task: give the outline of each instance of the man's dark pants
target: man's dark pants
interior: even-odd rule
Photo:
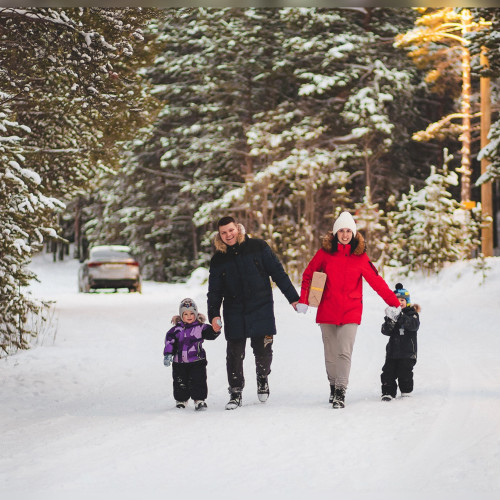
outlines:
[[[243,365],[245,354],[246,343],[247,339],[239,339],[237,340],[227,340],[226,361],[229,386],[230,392],[240,392],[244,389],[245,382],[243,370]],[[273,336],[264,336],[260,337],[251,337],[251,345],[255,357],[257,377],[267,377],[271,371],[271,366],[273,355],[272,345],[273,341]]]

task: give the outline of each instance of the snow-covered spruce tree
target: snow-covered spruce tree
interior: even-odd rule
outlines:
[[[207,228],[210,232],[217,214],[213,214],[202,224],[194,214],[200,205],[222,196],[227,191],[241,184],[256,171],[245,134],[257,114],[275,106],[283,92],[285,78],[277,78],[281,71],[273,69],[275,51],[280,50],[281,42],[275,38],[279,22],[278,11],[271,9],[263,11],[252,9],[168,9],[161,33],[164,50],[148,73],[155,84],[154,93],[164,104],[151,139],[137,147],[135,158],[128,159],[123,180],[124,186],[119,198],[115,197],[114,210],[105,210],[115,219],[127,214],[128,229],[123,227],[124,234],[135,234],[131,244],[145,250],[147,275],[160,279],[174,279],[182,277],[200,262],[206,263],[211,251],[210,245],[200,246],[200,241]],[[245,223],[252,232],[258,224],[249,211]],[[238,205],[230,208],[244,220],[247,215],[245,211],[238,211]],[[141,185],[140,193],[135,185]]]
[[[410,71],[401,71],[396,68],[389,68],[381,61],[376,59],[370,69],[371,78],[365,87],[354,89],[346,101],[342,114],[348,124],[352,126],[353,144],[357,144],[355,148],[351,146],[351,155],[350,162],[357,162],[360,169],[364,171],[365,184],[377,199],[381,199],[390,186],[391,172],[391,158],[389,154],[392,148],[399,143],[406,143],[410,140],[406,127],[401,127],[401,116],[397,120],[397,114],[409,116],[413,103],[411,76]],[[406,165],[411,166],[411,162],[406,159]]]
[[[3,103],[0,113],[0,203],[0,308],[2,312],[0,320],[0,357],[10,354],[20,348],[28,348],[30,336],[34,333],[27,328],[26,323],[30,314],[44,314],[44,304],[32,297],[27,288],[34,275],[28,268],[32,254],[41,248],[44,236],[55,236],[55,231],[50,225],[54,211],[63,208],[63,204],[52,198],[46,197],[42,192],[41,179],[39,175],[23,166],[24,160],[21,146],[22,138],[28,133],[28,129],[16,123],[6,104],[12,96],[2,92],[0,98]]]
[[[479,236],[480,228],[480,208],[472,213],[462,208],[459,202],[452,198],[449,187],[459,185],[458,174],[447,169],[452,156],[445,150],[443,167],[438,170],[434,165],[423,189],[416,191],[412,185],[408,194],[403,194],[397,205],[397,210],[388,214],[389,221],[388,226],[394,230],[391,236],[389,252],[392,258],[390,265],[398,267],[400,272],[407,275],[415,271],[422,271],[426,273],[438,273],[446,263],[473,257],[472,253],[480,244]]]
[[[70,199],[75,190],[86,188],[89,178],[93,178],[102,170],[116,168],[122,140],[133,136],[135,130],[149,119],[153,102],[145,94],[137,69],[149,59],[151,50],[149,39],[145,39],[144,29],[152,11],[137,9],[76,8],[72,9],[4,8],[0,11],[0,21],[4,34],[0,40],[0,50],[3,70],[0,75],[0,87],[11,93],[13,110],[19,123],[29,126],[31,133],[23,146],[27,165],[43,177],[46,190],[56,197]]]
[[[55,218],[62,205],[54,199],[67,200],[93,183],[98,172],[116,168],[121,142],[134,136],[136,128],[150,119],[153,109],[152,100],[144,91],[143,79],[137,73],[138,68],[147,63],[152,49],[142,30],[152,11],[137,9],[83,9],[0,8],[0,102],[2,117],[2,155],[0,169],[2,180],[0,230],[2,240],[2,302],[4,310],[15,311],[4,315],[2,326],[8,346],[27,347],[26,314],[40,310],[35,303],[23,290],[34,276],[26,269],[31,257],[41,246],[43,237],[57,238]]]
[[[182,190],[182,186],[212,167],[213,157],[218,156],[221,163],[231,166],[231,147],[225,147],[221,133],[219,147],[211,148],[210,133],[217,124],[215,114],[218,108],[210,104],[210,89],[212,85],[205,74],[211,63],[210,44],[205,32],[210,29],[210,19],[204,20],[203,12],[196,9],[168,9],[160,26],[162,52],[155,60],[148,72],[154,84],[153,94],[162,102],[162,108],[150,138],[144,141],[135,141],[132,145],[135,153],[124,158],[123,167],[117,176],[102,186],[98,195],[101,207],[87,224],[87,233],[90,241],[127,242],[141,258],[145,277],[160,280],[171,280],[186,274],[197,253],[198,236],[193,242],[191,235],[195,228],[191,220],[198,201]],[[214,190],[208,185],[206,196],[213,196]]]
[[[476,180],[476,185],[480,185],[486,182],[500,179],[500,120],[491,125],[489,134],[488,135],[489,142],[479,153],[477,158],[480,162],[484,157],[490,162],[485,172]]]
[[[415,70],[387,41],[397,33],[382,10],[359,12],[343,9],[282,9],[279,13],[281,22],[274,36],[281,41],[282,50],[275,50],[275,65],[286,78],[277,105],[255,115],[246,135],[246,148],[250,147],[249,155],[253,171],[245,177],[245,187],[229,193],[220,200],[201,207],[201,222],[212,209],[244,210],[245,216],[254,215],[260,226],[253,228],[272,242],[280,235],[294,233],[296,238],[284,237],[281,247],[286,254],[295,243],[303,251],[303,238],[316,238],[332,220],[334,207],[346,206],[331,190],[331,179],[347,178],[346,171],[355,174],[354,179],[360,179],[359,172],[364,173],[366,165],[371,162],[374,184],[385,189],[389,186],[398,191],[396,179],[410,163],[410,155],[401,153],[410,139],[407,128],[415,118],[412,94]],[[291,179],[300,171],[307,171],[310,165],[321,164],[322,174],[320,183],[313,174],[307,179],[287,184],[290,189],[264,188],[259,179],[267,179],[282,164],[289,164]],[[314,206],[314,211],[298,208],[299,219],[278,206],[271,208],[276,200],[283,207],[292,206],[291,196],[302,200],[304,207]],[[380,59],[373,62],[376,51],[388,66],[401,59],[408,72],[399,72],[386,67]],[[360,103],[366,104],[368,96],[378,106],[365,106],[365,113],[361,110]],[[392,149],[398,152],[390,159],[381,157]],[[391,128],[389,120],[399,120],[398,126]],[[387,168],[398,165],[389,176]],[[312,246],[309,240],[306,248],[310,253]],[[287,177],[283,176],[280,184],[285,185]],[[376,149],[375,145],[385,143],[384,147]],[[267,203],[263,203],[267,192],[269,196]],[[411,15],[404,22],[411,24]],[[276,182],[270,182],[269,186],[276,186]]]
[[[286,59],[292,63],[301,99],[296,101],[303,120],[313,122],[322,132],[315,145],[331,152],[333,164],[352,174],[353,197],[358,200],[363,198],[365,186],[370,185],[373,202],[385,203],[387,191],[398,194],[407,189],[410,183],[422,181],[429,169],[419,158],[428,157],[417,150],[422,148],[411,140],[411,132],[421,121],[422,98],[427,94],[418,77],[418,72],[392,44],[398,32],[412,25],[415,14],[409,9],[370,8],[366,9],[290,9],[282,11],[290,30],[296,34],[284,45],[289,48]]]
[[[433,91],[455,104],[448,114],[429,124],[426,129],[415,133],[413,137],[418,141],[439,140],[443,146],[442,139],[454,138],[461,143],[459,152],[457,141],[451,150],[456,152],[455,156],[460,159],[461,190],[461,200],[465,202],[471,199],[471,177],[473,173],[473,136],[478,128],[474,123],[479,115],[479,79],[471,78],[471,66],[479,66],[479,53],[473,54],[470,49],[470,44],[467,38],[477,31],[488,31],[485,23],[480,20],[476,21],[472,18],[470,9],[458,7],[445,7],[441,8],[422,8],[414,29],[398,37],[397,44],[410,49],[409,55],[418,67],[428,69],[425,79],[432,87]]]
[[[154,56],[153,39],[146,28],[155,11],[146,9],[71,8],[67,9],[37,8],[1,8],[0,13],[0,54],[2,65],[0,76],[0,88],[12,95],[11,105],[19,123],[28,126],[31,132],[23,144],[26,165],[41,175],[48,194],[69,200],[75,191],[87,189],[89,179],[93,179],[103,170],[116,169],[123,141],[134,137],[136,129],[150,120],[154,109],[153,101],[144,91],[143,79],[137,71]]]
[[[354,9],[167,9],[161,37],[164,49],[149,73],[155,84],[155,94],[164,104],[152,138],[137,147],[133,158],[127,159],[126,177],[119,181],[122,188],[119,196],[106,197],[113,204],[101,212],[109,214],[109,223],[94,224],[104,230],[88,236],[102,238],[108,227],[122,227],[122,235],[136,235],[130,243],[142,249],[147,259],[147,275],[160,279],[181,277],[196,265],[207,261],[211,251],[208,243],[215,219],[229,211],[239,217],[253,235],[295,234],[297,241],[310,231],[316,238],[331,224],[334,194],[329,183],[301,182],[314,188],[315,219],[297,219],[295,214],[311,212],[299,207],[291,220],[290,198],[295,190],[294,172],[284,179],[280,202],[275,210],[262,210],[262,196],[253,196],[255,181],[284,162],[294,165],[299,157],[305,168],[319,162],[327,171],[321,172],[325,179],[341,177],[348,173],[358,199],[363,196],[366,148],[352,131],[357,125],[342,113],[350,95],[375,84],[374,61],[378,59],[392,76],[394,67],[411,75],[403,92],[394,91],[392,102],[384,100],[384,113],[397,123],[389,150],[372,165],[371,176],[383,200],[385,188],[400,194],[413,181],[425,178],[420,170],[422,154],[412,154],[417,146],[408,143],[408,129],[419,128],[411,124],[421,119],[416,111],[420,105],[411,99],[413,92],[426,93],[415,84],[416,70],[402,53],[391,45],[399,27],[413,25],[413,10]],[[304,200],[304,189],[298,187],[299,199]],[[379,94],[390,92],[383,83]],[[248,182],[249,189],[237,190]],[[224,198],[224,204],[211,203]]]
[[[490,78],[491,94],[491,102],[494,103],[498,102],[500,98],[500,87],[498,84],[498,78],[500,75],[500,53],[499,49],[500,31],[500,13],[499,9],[477,8],[472,10],[476,23],[485,20],[491,23],[488,29],[481,30],[467,35],[470,41],[470,50],[473,55],[479,55],[485,47],[488,60],[488,68],[483,68],[480,64],[480,59],[477,57],[472,59],[474,64],[472,68],[473,76],[479,77],[484,76]],[[490,143],[481,150],[477,158],[479,161],[483,158],[487,158],[490,163],[485,173],[477,180],[476,185],[480,185],[485,182],[500,179],[500,116],[497,110],[493,109],[491,120],[491,126],[488,138]]]
[[[380,208],[379,204],[371,202],[371,194],[369,186],[367,186],[365,192],[362,202],[354,204],[356,220],[358,230],[362,233],[368,246],[368,250],[371,260],[376,263],[379,270],[383,270],[388,261],[388,256],[386,252],[387,225],[385,212]]]
[[[334,218],[342,208],[349,206],[350,201],[346,187],[349,179],[348,173],[331,168],[329,155],[318,149],[314,154],[305,150],[293,150],[284,160],[276,161],[247,179],[241,187],[228,191],[225,195],[211,203],[203,205],[194,217],[202,223],[206,222],[213,213],[233,212],[235,207],[250,214],[252,218],[258,222],[259,235],[267,240],[282,259],[292,277],[298,280],[305,266],[318,248],[322,237],[332,226]]]

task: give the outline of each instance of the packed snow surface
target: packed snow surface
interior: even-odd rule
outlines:
[[[245,361],[246,384],[242,407],[230,412],[223,409],[228,399],[225,365],[225,340],[206,341],[209,392],[207,412],[195,412],[192,402],[186,410],[176,410],[172,394],[171,368],[163,367],[163,339],[181,299],[190,296],[206,314],[206,286],[202,270],[184,284],[144,283],[142,294],[104,292],[85,294],[77,293],[77,260],[53,263],[48,256],[37,256],[32,267],[42,280],[31,288],[36,296],[56,301],[50,329],[44,327],[33,348],[0,361],[0,499],[10,499],[209,498],[308,499],[315,498],[500,498],[500,257],[487,260],[491,268],[484,282],[470,262],[452,264],[435,277],[387,278],[391,287],[399,280],[410,290],[412,301],[422,306],[418,362],[415,368],[415,389],[411,398],[380,402],[380,375],[387,339],[380,332],[385,304],[365,283],[364,316],[355,344],[345,410],[333,410],[328,403],[329,387],[325,372],[321,337],[313,309],[303,316],[296,313],[276,288],[275,303],[278,331],[275,341],[269,400],[264,405],[257,400],[254,359],[249,344]]]

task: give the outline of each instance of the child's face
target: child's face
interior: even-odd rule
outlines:
[[[405,308],[407,305],[406,299],[402,297],[398,297],[398,299],[402,308]]]
[[[184,323],[188,323],[189,324],[195,321],[196,317],[195,313],[191,311],[184,311],[182,315],[182,319]]]

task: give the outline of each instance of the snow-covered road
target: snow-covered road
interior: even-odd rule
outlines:
[[[500,486],[500,258],[490,259],[491,269],[484,285],[469,263],[456,263],[436,277],[403,280],[414,301],[422,306],[418,364],[415,369],[415,390],[412,398],[385,403],[379,402],[380,370],[384,360],[386,338],[379,333],[385,305],[365,284],[365,312],[356,342],[346,409],[333,411],[327,402],[329,388],[324,369],[321,339],[312,311],[304,316],[296,314],[277,290],[275,296],[278,329],[272,373],[270,377],[271,397],[265,405],[257,401],[253,357],[248,346],[245,367],[247,380],[242,407],[232,412],[223,410],[227,397],[224,338],[206,343],[209,383],[208,411],[202,413],[174,408],[170,369],[163,366],[162,348],[165,333],[182,297],[191,296],[206,314],[206,286],[194,282],[183,284],[144,283],[144,294],[112,293],[77,294],[77,261],[54,263],[42,255],[32,265],[43,281],[32,288],[37,295],[57,301],[52,328],[44,332],[35,348],[0,361],[1,392],[0,397],[0,499],[118,498],[293,498],[329,498],[339,495],[349,498],[418,498],[448,494],[450,498],[498,498]]]

